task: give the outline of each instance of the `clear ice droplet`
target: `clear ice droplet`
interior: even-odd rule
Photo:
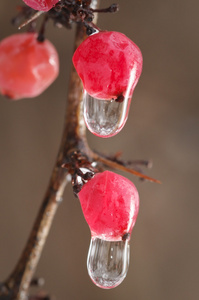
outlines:
[[[129,260],[130,248],[128,240],[122,241],[108,241],[97,238],[92,238],[91,241],[87,261],[87,267],[89,275],[91,279],[98,287],[106,289],[110,289],[115,287],[119,285],[123,281],[126,276],[128,269],[129,264]]]
[[[131,99],[126,97],[124,99],[121,103],[114,100],[108,100],[98,99],[93,97],[88,94],[85,89],[83,100],[84,118],[88,129],[95,135],[100,137],[107,138],[115,135],[121,131],[125,124],[128,117],[128,115]]]

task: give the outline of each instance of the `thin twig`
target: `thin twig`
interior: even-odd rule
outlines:
[[[44,13],[46,12],[43,11],[39,11],[37,12],[28,19],[21,24],[18,28],[20,30],[25,26],[27,25],[38,18]]]
[[[159,183],[159,184],[162,183],[158,180],[150,177],[135,170],[127,167],[122,164],[119,163],[113,160],[105,158],[104,157],[99,155],[99,154],[94,153],[93,156],[95,160],[102,163],[107,166],[111,167],[111,168],[120,170],[125,171],[132,174],[144,179],[145,179],[152,182]]]

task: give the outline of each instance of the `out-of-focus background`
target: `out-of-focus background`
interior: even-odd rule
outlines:
[[[198,238],[199,184],[199,103],[198,99],[199,75],[199,22],[198,18],[199,2],[195,0],[186,1],[160,0],[142,1],[138,0],[128,1],[118,0],[120,12],[112,15],[106,14],[99,16],[99,28],[123,32],[141,48],[144,59],[143,73],[134,93],[128,121],[121,133],[109,139],[100,139],[88,133],[89,144],[92,148],[110,153],[122,150],[124,159],[137,159],[148,158],[153,160],[154,165],[151,170],[146,170],[147,174],[161,180],[163,184],[142,183],[135,177],[122,173],[134,182],[139,190],[140,198],[140,210],[137,222],[132,234],[131,247],[131,262],[127,277],[120,286],[112,290],[101,290],[92,283],[87,274],[86,260],[90,239],[90,234],[77,199],[73,196],[70,185],[66,189],[63,202],[59,208],[37,270],[37,275],[44,277],[46,281],[45,288],[51,294],[62,300],[112,300],[128,299],[145,300],[176,300],[199,299],[199,242]],[[71,64],[74,35],[74,30],[70,31],[54,28],[51,23],[47,30],[47,36],[57,47],[60,57],[60,76],[48,90],[37,98],[11,102],[0,96],[0,280],[5,279],[14,267],[24,246],[46,189],[58,150],[62,132],[66,103],[67,86]],[[0,0],[0,39],[18,31],[10,25],[10,20],[15,14],[15,6],[23,2]],[[100,7],[106,7],[113,2],[103,0]]]

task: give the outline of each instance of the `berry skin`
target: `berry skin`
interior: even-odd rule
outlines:
[[[33,33],[23,33],[21,34],[15,34],[6,38],[0,42],[0,93],[8,97],[13,100],[38,96],[40,94],[55,80],[59,72],[59,61],[57,52],[54,46],[47,40],[40,42],[37,41],[37,34]]]
[[[128,89],[130,83],[129,97],[131,97],[134,89],[141,74],[142,68],[142,55],[140,49],[127,37],[123,34],[118,32],[101,31],[88,37],[76,50],[73,57],[73,63],[83,83],[84,88],[88,93],[90,95],[95,98],[107,100],[112,99],[116,99],[122,95],[124,96]]]
[[[36,10],[43,11],[48,11],[58,2],[60,1],[58,0],[23,0],[27,5]]]
[[[92,237],[97,237],[104,240],[113,241],[117,241],[129,239],[138,214],[139,206],[139,196],[136,188],[133,183],[124,177],[115,173],[109,171],[105,171],[101,173],[98,173],[84,185],[78,195],[84,216],[90,228]]]

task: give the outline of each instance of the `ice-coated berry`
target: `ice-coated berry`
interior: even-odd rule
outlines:
[[[142,68],[142,55],[140,50],[136,44],[123,34],[118,32],[102,31],[88,37],[76,50],[73,57],[73,63],[83,83],[84,88],[92,97],[105,100],[116,99],[119,97],[124,96],[128,93],[128,97],[131,97],[134,89],[141,74]]]
[[[47,40],[40,42],[37,41],[37,34],[33,33],[21,33],[9,36],[0,42],[0,93],[8,97],[13,100],[15,100],[23,98],[34,97],[42,93],[56,78],[59,72],[59,61],[57,52],[54,46]]]
[[[51,9],[59,0],[23,0],[27,5],[36,10],[43,11],[47,11]]]
[[[78,195],[84,216],[90,228],[92,237],[96,237],[102,239],[102,240],[117,241],[129,239],[131,232],[136,220],[139,208],[139,197],[137,189],[131,181],[124,177],[115,173],[109,171],[105,171],[101,173],[98,173],[84,185]]]

